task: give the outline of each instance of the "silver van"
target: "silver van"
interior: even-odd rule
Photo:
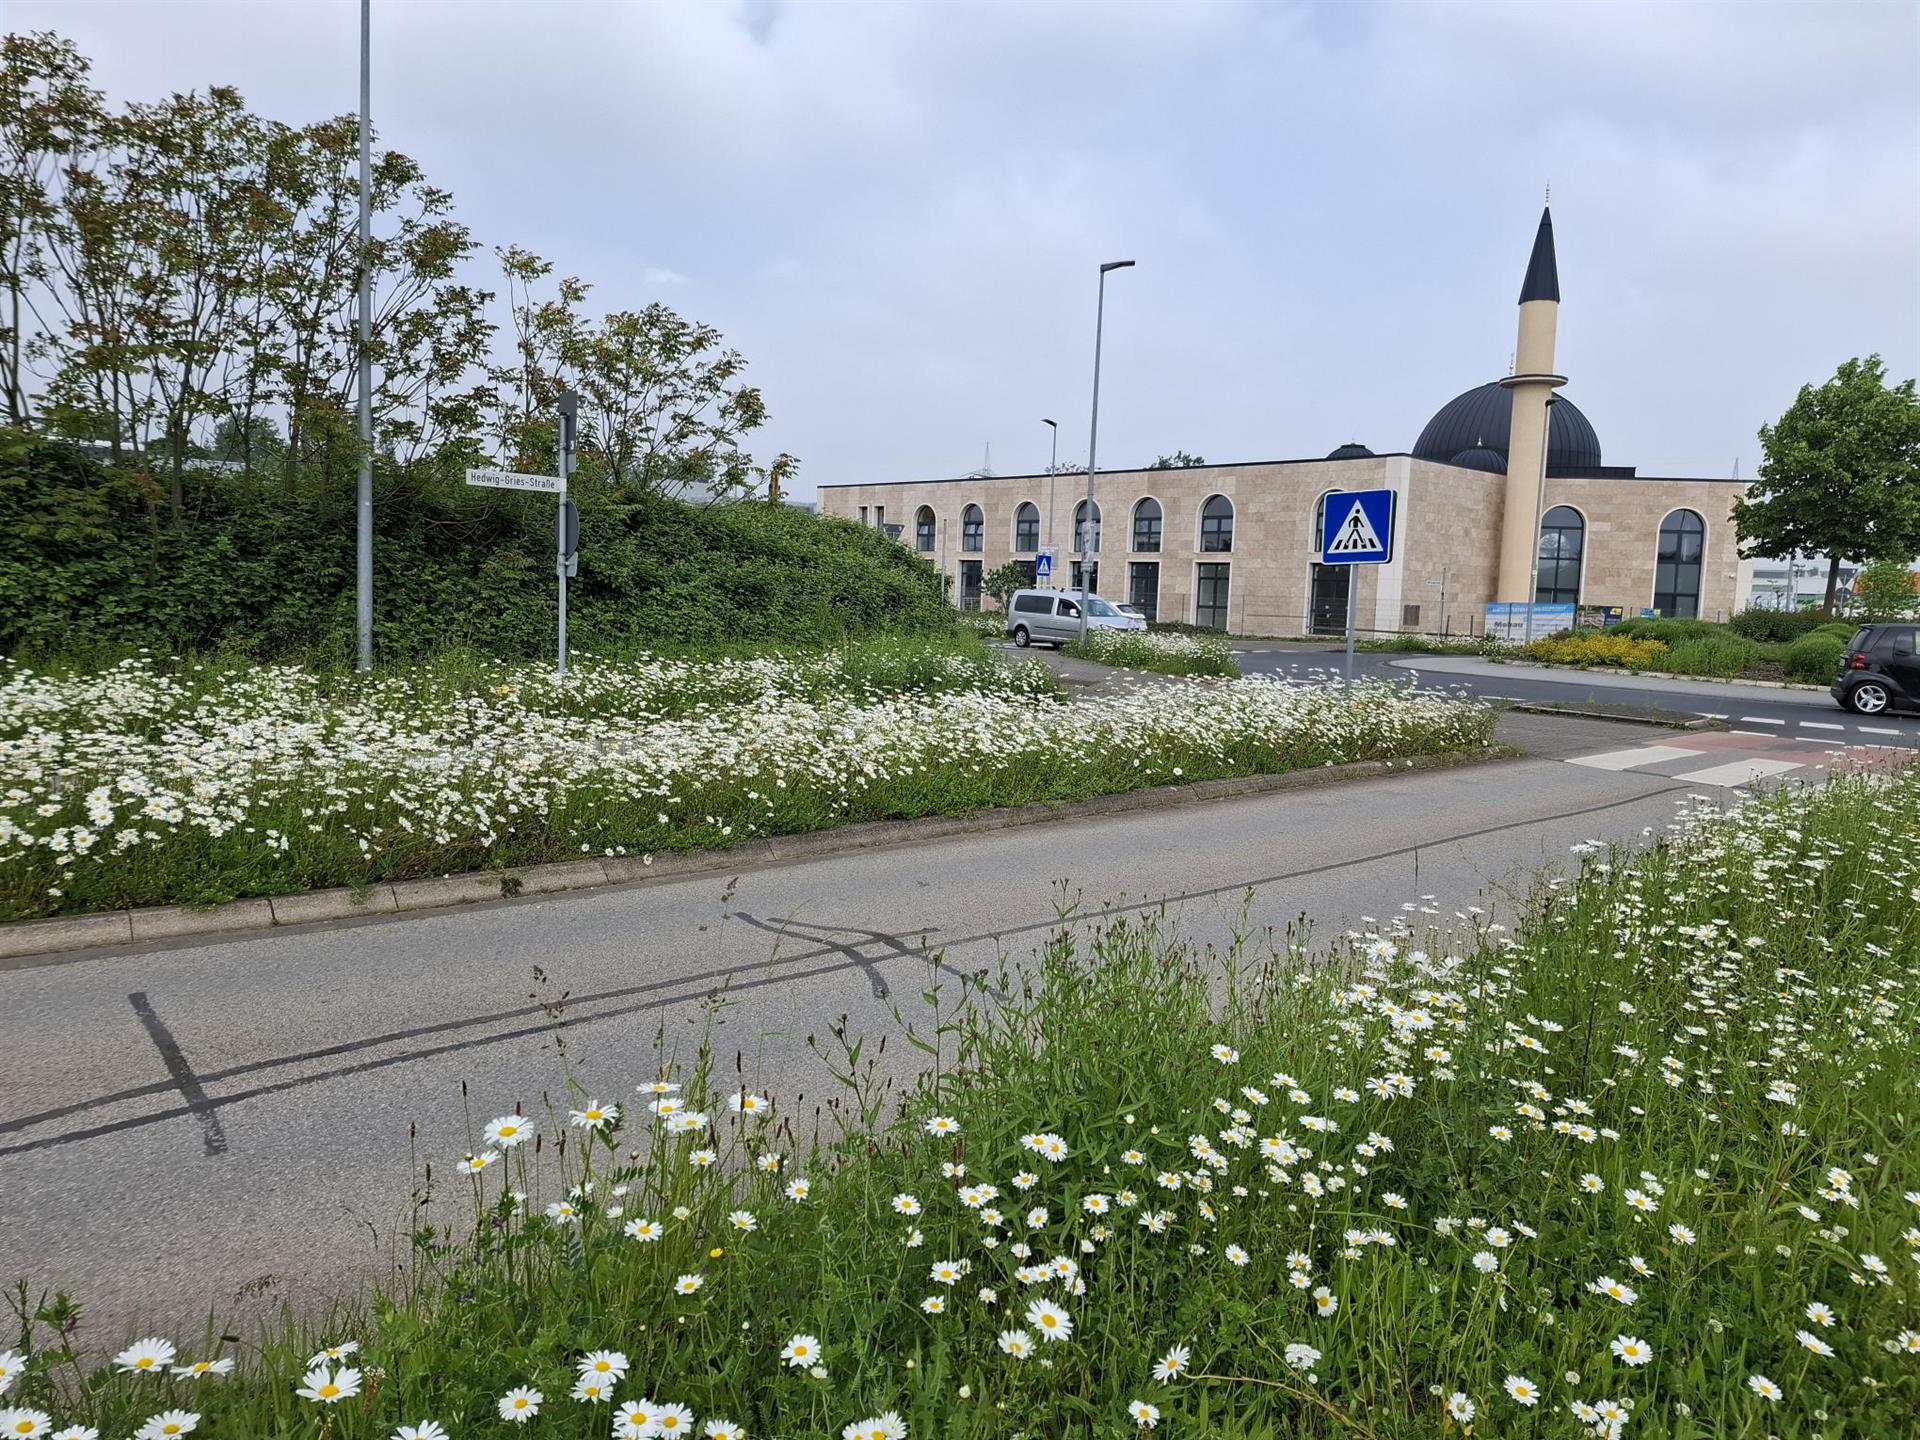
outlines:
[[[1035,643],[1048,644],[1058,647],[1079,638],[1083,593],[1077,590],[1021,589],[1010,596],[1007,608],[1007,633],[1016,645],[1023,648]],[[1148,627],[1143,617],[1125,613],[1122,609],[1096,593],[1086,598],[1088,628],[1144,631]]]

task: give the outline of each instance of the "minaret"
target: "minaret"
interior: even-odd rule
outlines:
[[[1553,390],[1567,383],[1565,377],[1553,372],[1559,294],[1550,209],[1543,210],[1519,300],[1518,343],[1513,374],[1499,382],[1512,393],[1499,570],[1496,601],[1522,603],[1531,600],[1538,522],[1549,436],[1549,406]]]

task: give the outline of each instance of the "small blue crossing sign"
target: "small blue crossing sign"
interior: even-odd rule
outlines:
[[[1039,586],[1047,586],[1051,579],[1054,567],[1055,553],[1052,547],[1044,547],[1038,551],[1034,562],[1035,584]]]
[[[1383,564],[1391,561],[1394,541],[1395,495],[1389,488],[1363,491],[1330,493],[1325,500],[1321,555],[1321,563],[1330,565]]]

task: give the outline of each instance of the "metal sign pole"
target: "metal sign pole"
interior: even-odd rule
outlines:
[[[574,447],[578,402],[578,395],[569,389],[563,392],[559,401],[558,472],[560,483],[560,502],[556,509],[556,566],[558,597],[557,653],[556,678],[563,683],[567,672],[567,559],[567,522],[566,489]]]
[[[1344,677],[1346,687],[1350,690],[1352,685],[1356,640],[1357,612],[1357,566],[1349,565],[1347,569],[1349,591],[1347,613],[1347,628]]]

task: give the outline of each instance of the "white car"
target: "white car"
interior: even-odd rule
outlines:
[[[1021,589],[1010,596],[1007,609],[1007,633],[1016,646],[1023,648],[1036,643],[1060,646],[1079,638],[1083,592],[1077,590]],[[1086,621],[1088,629],[1147,630],[1145,618],[1129,613],[1097,594],[1084,597],[1087,608]]]

